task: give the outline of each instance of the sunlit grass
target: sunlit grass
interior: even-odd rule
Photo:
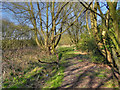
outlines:
[[[79,62],[83,62],[83,60],[78,60]]]
[[[40,77],[38,81],[35,82],[41,82],[45,77],[44,82],[44,86],[39,86],[42,88],[55,88],[60,87],[63,81],[64,76],[64,72],[65,68],[64,66],[72,60],[74,61],[76,58],[77,57],[81,58],[76,60],[80,61],[78,62],[84,62],[84,60],[89,58],[88,55],[83,55],[79,54],[79,51],[74,51],[73,47],[66,47],[68,48],[61,47],[63,48],[58,48],[57,53],[59,54],[57,55],[62,54],[61,57],[60,62],[59,60],[60,66],[57,70],[56,65],[51,65],[51,66],[47,64],[44,64],[36,62],[36,59],[32,59],[33,61],[28,60],[27,62],[30,63],[26,65],[27,66],[28,65],[28,67],[24,69],[22,69],[19,71],[18,72],[24,71],[22,75],[13,75],[12,76],[13,72],[11,72],[11,76],[9,76],[13,79],[8,79],[8,78],[4,80],[3,87],[4,88],[16,88],[25,87],[28,83],[32,88],[31,84],[34,84],[35,79],[38,77]],[[100,79],[108,78],[107,77],[107,75],[111,72],[106,69],[103,70],[99,68],[99,70],[96,70],[98,71],[94,73],[94,77],[96,77]],[[57,60],[57,59],[56,55],[52,55],[49,57],[40,57],[42,58],[38,57],[42,60],[41,61],[49,62],[53,62]],[[113,85],[112,82],[106,82],[106,84],[105,85],[109,87]],[[48,71],[43,72],[41,76],[41,73],[44,70],[45,67]],[[92,74],[88,73],[86,74],[85,75],[85,76],[89,76]],[[74,75],[77,77],[79,77],[79,74],[76,74],[78,75]],[[26,57],[24,61],[28,59]],[[28,56],[30,55],[25,54]],[[17,61],[16,65],[18,63]],[[33,53],[35,54],[34,51]],[[37,74],[39,74],[40,72],[40,75]],[[26,66],[24,65],[22,65],[24,66]],[[81,70],[80,72],[82,72]],[[106,73],[108,74],[105,74]],[[31,82],[32,81],[34,82]]]
[[[116,88],[116,90],[119,90],[119,87],[117,82],[115,81],[117,80],[112,79],[108,81],[103,85],[103,87],[108,88]]]
[[[28,72],[24,75],[20,77],[19,76],[13,77],[13,80],[11,82],[9,81],[3,84],[4,89],[5,88],[9,86],[9,84],[11,84],[13,85],[10,85],[9,89],[10,88],[19,88],[19,87],[24,85],[27,81],[27,79],[32,79],[32,75],[33,76],[41,72],[43,68],[41,67],[35,67],[34,69],[29,72]]]
[[[64,68],[62,67],[60,67],[58,71],[57,71],[55,75],[48,80],[43,88],[56,88],[60,86],[63,80],[64,74]]]
[[[77,51],[68,51],[70,52],[66,52],[66,54],[79,54],[79,52]]]

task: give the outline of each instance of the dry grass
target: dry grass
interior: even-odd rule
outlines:
[[[42,52],[41,51],[39,48],[25,48],[27,49],[22,49],[10,51],[6,51],[3,53],[2,64],[3,68],[2,66],[3,81],[6,79],[8,79],[13,76],[20,75],[24,74],[26,69],[27,71],[31,66],[35,66],[31,64],[34,63],[39,59],[37,58],[40,58],[44,56],[44,53]]]

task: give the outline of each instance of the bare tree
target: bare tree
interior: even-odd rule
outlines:
[[[16,17],[24,23],[28,23],[28,25],[30,25],[34,28],[31,30],[33,30],[35,38],[37,45],[43,49],[47,50],[50,53],[55,53],[55,49],[60,40],[62,34],[70,28],[78,19],[84,9],[84,8],[80,10],[77,14],[73,16],[72,14],[74,10],[73,9],[72,7],[74,7],[73,3],[67,2],[62,3],[52,2],[50,3],[49,1],[48,3],[38,2],[35,3],[31,2],[27,3],[28,2],[24,3],[7,3],[3,4],[5,8],[6,8],[13,12]],[[69,20],[67,19],[71,19],[73,20],[69,25],[67,24]],[[43,40],[40,39],[43,38]]]

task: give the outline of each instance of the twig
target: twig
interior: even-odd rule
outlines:
[[[60,65],[59,64],[58,62],[45,62],[39,60],[39,59],[37,60],[41,63],[52,64]]]

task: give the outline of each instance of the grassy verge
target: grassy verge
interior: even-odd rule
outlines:
[[[55,75],[54,75],[46,82],[44,87],[42,88],[56,88],[60,86],[61,86],[62,80],[63,82],[64,72],[64,67],[60,67],[56,73]]]
[[[13,74],[8,75],[8,77],[7,78],[3,80],[3,88],[16,88],[25,87],[29,88],[27,87],[32,87],[32,83],[33,84],[35,85],[37,82],[39,87],[40,86],[40,88],[44,87],[40,85],[38,84],[42,82],[43,81],[44,81],[43,86],[44,84],[45,88],[49,87],[50,88],[55,88],[60,86],[62,81],[62,79],[64,76],[64,67],[62,65],[66,63],[65,60],[65,59],[69,57],[67,56],[72,57],[74,56],[66,54],[65,55],[66,52],[73,51],[73,48],[58,48],[57,52],[60,54],[61,53],[63,54],[62,58],[60,62],[61,66],[60,65],[59,69],[56,69],[56,65],[49,65],[36,62],[34,58],[29,59],[31,56],[35,56],[34,54],[36,54],[36,56],[41,56],[40,55],[41,51],[40,53],[35,52],[38,50],[32,50],[32,54],[31,52],[30,54],[31,50],[24,51],[25,54],[23,54],[23,57],[25,56],[24,55],[27,55],[28,57],[29,58],[22,58],[21,59],[21,62],[28,63],[30,63],[26,65],[26,64],[20,66],[19,64],[20,70],[19,72],[18,70],[18,73],[23,72],[23,74]],[[44,61],[48,62],[52,62],[57,60],[56,55],[51,55],[53,56],[45,57],[41,58],[41,57],[37,57],[39,58]],[[18,65],[17,62],[18,64],[17,59],[19,61],[20,58],[18,58],[22,56],[20,55],[18,54],[21,52],[17,52],[14,56],[17,55],[15,56],[19,55],[17,58],[16,57],[12,57],[12,59],[16,59],[16,61],[17,63],[15,65],[17,66],[15,67],[16,69]],[[24,67],[27,66],[27,68],[21,69],[21,67]],[[23,59],[25,60],[23,61],[22,61]],[[28,59],[30,60],[28,61],[27,59]],[[13,70],[12,68],[11,70]],[[16,73],[16,71],[14,72]]]
[[[79,54],[79,51],[74,51],[74,47],[60,47],[57,49],[58,55],[62,55],[60,57],[60,66],[57,70],[55,63],[54,65],[49,65],[36,62],[34,58],[31,58],[30,61],[27,61],[30,64],[23,65],[19,67],[26,66],[28,67],[26,68],[24,68],[19,71],[24,72],[24,74],[20,75],[12,75],[8,77],[8,78],[4,80],[3,84],[3,88],[19,88],[24,87],[29,88],[33,88],[32,84],[33,85],[39,84],[37,86],[40,88],[47,88],[45,89],[52,88],[57,88],[61,86],[64,76],[65,65],[66,66],[68,64],[69,60],[74,60],[74,58],[78,57],[78,61],[80,62],[84,62],[84,60],[89,58],[89,56],[87,55],[83,55]],[[38,57],[42,55],[44,54],[42,54],[40,55],[41,51],[40,53],[36,52],[32,52],[31,50],[24,54],[22,55],[31,55],[31,57],[35,56],[35,55],[43,61],[48,62],[53,62],[57,60],[57,59],[56,55],[52,55],[48,57]],[[107,73],[109,72],[105,70],[101,70],[97,72],[98,74],[93,75],[98,78],[103,79],[107,77],[104,73],[107,72]],[[114,83],[111,82],[113,81],[108,81],[107,83],[106,81],[104,86],[107,87],[114,86],[112,85],[117,83],[116,82]],[[25,60],[29,59],[29,57],[27,58],[21,58],[21,60]],[[41,86],[41,84],[43,81],[44,83]],[[21,62],[19,65],[22,64]],[[19,58],[15,60],[18,60]],[[21,61],[24,62],[26,62],[25,61]],[[16,65],[18,64],[16,63],[15,63]],[[78,76],[80,75],[75,75]],[[36,49],[35,51],[37,51]]]
[[[30,79],[34,80],[34,76],[42,71],[43,68],[41,67],[35,67],[34,69],[24,75],[20,77],[20,76],[13,77],[13,79],[12,80],[7,82],[3,84],[3,88],[8,88],[6,87],[13,88],[17,88],[21,87],[25,84],[26,84],[28,79]]]
[[[66,52],[70,52],[74,50],[72,47],[60,47],[60,49],[59,47],[57,51],[60,55],[60,52],[62,54],[60,62],[60,66],[58,70],[56,70],[58,71],[54,73],[50,78],[50,79],[47,80],[43,88],[45,89],[46,88],[56,88],[61,86],[64,76],[64,71],[65,69],[64,64],[68,63],[67,62],[65,59],[74,57],[76,55],[71,54],[71,55]],[[54,57],[53,55],[53,59],[56,59]]]

